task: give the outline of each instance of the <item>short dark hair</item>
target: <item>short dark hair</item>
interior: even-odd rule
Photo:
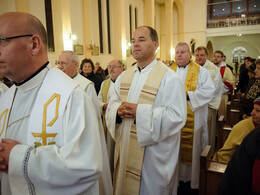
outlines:
[[[92,71],[94,71],[94,64],[92,60],[88,58],[86,58],[82,60],[80,67],[81,71],[83,69],[83,65],[86,63],[90,63],[92,68]]]
[[[221,54],[221,57],[224,57],[224,53],[222,51],[218,50],[214,52],[214,54],[217,53]]]
[[[251,57],[247,56],[249,57],[245,57],[244,60],[246,60],[251,61]]]
[[[195,52],[199,51],[204,50],[207,56],[208,56],[208,49],[206,47],[202,46],[198,47],[195,51]]]
[[[149,28],[148,29],[150,32],[150,36],[153,42],[154,41],[158,41],[158,35],[156,30],[149,26],[140,26],[143,27]]]

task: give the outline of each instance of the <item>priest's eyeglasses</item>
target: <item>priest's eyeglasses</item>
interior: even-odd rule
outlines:
[[[56,64],[60,66],[61,64],[61,66],[68,65],[68,63],[63,61],[57,61]]]
[[[110,66],[112,65],[108,65],[107,68],[109,69],[114,68],[112,69],[119,68],[119,66],[114,65]]]
[[[2,47],[6,46],[9,40],[23,37],[30,37],[34,35],[32,34],[24,34],[26,35],[22,35],[10,37],[0,37],[0,46]]]

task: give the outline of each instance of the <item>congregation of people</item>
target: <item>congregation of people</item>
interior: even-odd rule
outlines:
[[[76,53],[72,51],[62,51],[57,59],[57,68],[48,61],[47,42],[46,32],[40,20],[29,14],[18,12],[8,12],[0,16],[0,73],[2,82],[0,82],[0,154],[1,194],[97,194],[118,195],[137,194],[148,195],[171,194],[176,195],[199,194],[200,184],[200,156],[205,146],[210,145],[214,153],[211,160],[228,165],[219,188],[219,194],[260,194],[260,165],[259,161],[260,137],[259,129],[260,121],[260,60],[254,60],[250,57],[246,57],[239,70],[239,75],[236,79],[237,65],[233,68],[226,63],[226,57],[221,50],[216,50],[210,60],[207,48],[202,46],[196,48],[194,54],[190,52],[190,45],[182,41],[175,46],[175,60],[168,66],[155,56],[159,44],[158,35],[155,29],[148,26],[141,26],[135,29],[132,36],[132,55],[136,62],[133,66],[127,68],[120,59],[114,59],[103,65],[87,57],[80,62]],[[239,105],[240,115],[239,122],[233,126],[231,131],[223,146],[217,149],[218,131],[218,118],[223,115],[226,120],[229,113],[228,103],[236,94],[240,99]]]

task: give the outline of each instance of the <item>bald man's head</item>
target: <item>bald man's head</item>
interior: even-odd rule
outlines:
[[[8,12],[1,15],[0,16],[0,21],[5,24],[8,31],[10,31],[6,33],[13,33],[11,34],[16,35],[29,34],[38,35],[41,39],[46,48],[47,48],[47,34],[45,29],[43,25],[39,19],[32,15],[27,13],[19,12]],[[11,35],[9,34],[7,35],[0,35],[4,37],[9,36]],[[3,26],[0,27],[3,28]]]
[[[18,83],[23,81],[38,71],[40,67],[44,65],[48,61],[47,46],[47,37],[46,32],[42,24],[39,19],[34,16],[30,14],[19,12],[8,12],[0,15],[0,37],[2,37],[1,41],[0,50],[0,73],[6,77]]]

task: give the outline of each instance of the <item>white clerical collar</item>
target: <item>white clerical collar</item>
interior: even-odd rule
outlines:
[[[135,71],[137,71],[137,70],[141,72],[146,71],[147,69],[147,71],[151,69],[157,62],[158,62],[155,58],[151,63],[147,65],[143,68],[141,70],[138,66],[138,63],[136,63],[135,67]]]
[[[226,63],[225,62],[221,62],[221,64],[217,67],[221,67],[226,66]]]
[[[208,60],[207,59],[203,66],[205,68],[209,65],[210,61]]]
[[[184,69],[188,67],[190,63],[190,60],[189,63],[186,65],[182,67],[180,65],[179,67],[177,63],[178,68],[181,68],[179,69],[183,68]]]
[[[49,67],[47,66],[36,75],[29,80],[23,84],[19,86],[16,87],[24,92],[28,91],[36,87],[42,83],[46,75],[49,70]]]

